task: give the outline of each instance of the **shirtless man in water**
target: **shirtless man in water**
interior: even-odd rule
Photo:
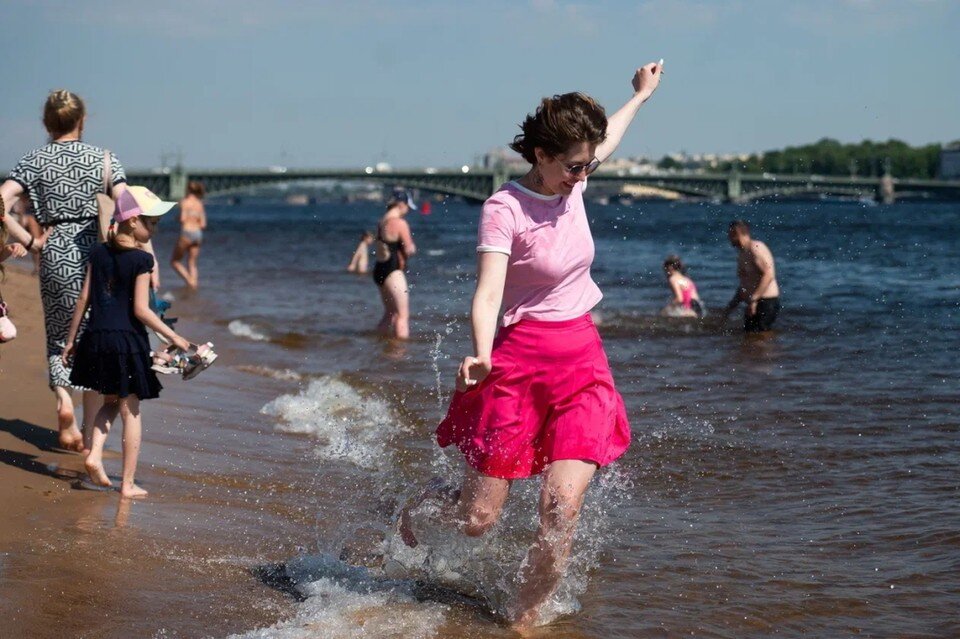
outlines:
[[[738,251],[737,270],[739,285],[725,312],[726,317],[742,302],[746,303],[744,330],[748,332],[762,332],[772,330],[772,326],[780,310],[779,289],[776,279],[774,259],[772,253],[764,243],[751,238],[749,226],[744,220],[736,220],[729,225],[728,236],[731,245]]]

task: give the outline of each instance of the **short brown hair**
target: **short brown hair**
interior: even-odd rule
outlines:
[[[43,116],[43,123],[51,138],[55,139],[74,131],[86,115],[84,102],[78,95],[63,89],[50,92],[44,105]]]
[[[542,99],[535,113],[528,115],[521,125],[522,133],[515,136],[510,148],[522,155],[525,160],[532,164],[536,163],[535,148],[539,147],[552,158],[565,152],[576,143],[583,142],[594,144],[601,144],[606,137],[607,119],[603,107],[592,98],[580,92],[573,92]]]
[[[205,188],[202,182],[196,181],[189,181],[187,185],[186,190],[188,194],[196,196],[198,198],[203,198],[205,195]]]
[[[731,222],[727,230],[734,231],[740,233],[749,235],[750,231],[749,225],[745,220],[739,219]]]

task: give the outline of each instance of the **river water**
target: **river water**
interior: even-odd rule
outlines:
[[[619,462],[599,473],[587,501],[570,575],[550,607],[556,618],[542,636],[567,637],[960,636],[960,401],[959,386],[960,205],[911,202],[890,207],[818,202],[727,205],[655,202],[626,206],[587,204],[597,248],[593,273],[605,296],[596,310],[602,337],[633,426],[633,445]],[[195,561],[232,563],[243,568],[243,601],[269,600],[269,621],[204,626],[245,637],[509,637],[493,614],[535,528],[536,483],[517,484],[501,525],[490,538],[471,544],[439,537],[423,557],[404,556],[390,530],[399,503],[433,474],[456,478],[462,467],[456,453],[438,451],[430,436],[448,401],[456,361],[467,353],[478,207],[450,201],[409,217],[420,252],[410,262],[413,340],[403,345],[380,339],[372,332],[382,310],[372,279],[343,272],[361,230],[374,228],[381,209],[372,205],[209,205],[211,223],[201,258],[202,289],[192,296],[164,269],[165,284],[189,337],[213,336],[223,357],[190,385],[173,381],[145,421],[151,494],[174,495],[180,512],[218,508],[222,524],[184,525],[194,543],[182,547]],[[745,216],[776,256],[783,309],[774,334],[752,340],[716,316],[735,288],[735,256],[725,239],[727,222]],[[351,566],[338,560],[344,548],[373,548],[383,538],[379,551],[405,565],[420,563],[426,582],[454,573],[489,600],[487,606],[399,575]],[[701,323],[657,318],[669,294],[659,265],[668,253],[680,253],[713,316]],[[197,539],[225,534],[237,552],[211,558]],[[158,243],[163,254],[171,247],[176,229],[162,228]]]

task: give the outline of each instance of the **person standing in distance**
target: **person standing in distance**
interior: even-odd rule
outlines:
[[[780,310],[779,287],[776,279],[775,264],[772,253],[765,243],[752,239],[748,222],[741,220],[735,220],[729,224],[728,235],[730,243],[737,251],[737,274],[739,282],[737,290],[726,308],[725,318],[742,302],[746,303],[744,318],[744,331],[749,332],[765,332],[771,330]]]

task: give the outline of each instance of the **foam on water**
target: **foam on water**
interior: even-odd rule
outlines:
[[[318,637],[333,639],[354,639],[378,637],[400,637],[412,639],[427,639],[434,636],[445,618],[447,606],[438,603],[417,601],[413,594],[414,583],[407,581],[385,579],[364,568],[349,566],[328,555],[299,557],[287,563],[283,569],[293,588],[303,599],[296,607],[295,616],[269,627],[234,636],[230,639],[311,639]]]
[[[281,381],[301,381],[304,377],[299,373],[290,369],[277,369],[266,366],[254,365],[240,365],[235,368],[240,371]]]
[[[383,468],[388,459],[385,443],[400,427],[394,413],[385,401],[376,398],[363,396],[354,388],[336,376],[326,376],[313,381],[296,395],[285,394],[266,404],[261,410],[262,414],[277,418],[281,421],[276,427],[279,431],[310,435],[319,440],[315,452],[322,458],[346,460],[362,468],[370,470]]]
[[[266,341],[270,338],[265,334],[259,331],[254,327],[246,323],[239,320],[233,320],[228,325],[229,332],[235,336],[250,339],[254,341]]]

